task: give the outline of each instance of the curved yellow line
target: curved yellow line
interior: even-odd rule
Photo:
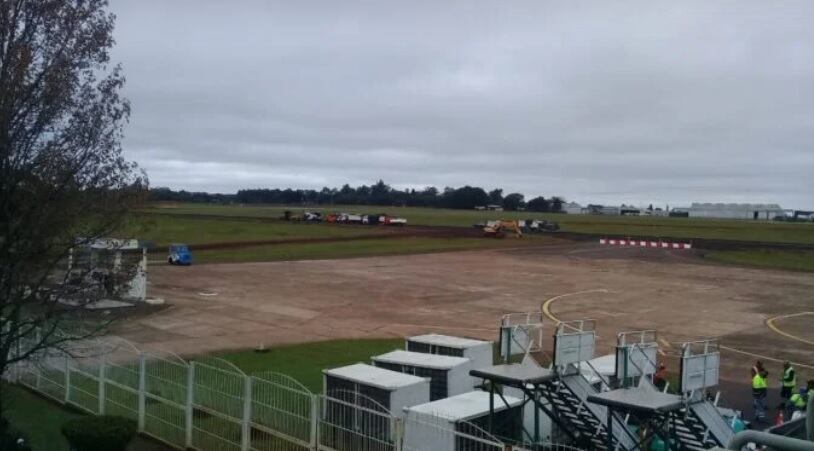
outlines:
[[[603,289],[595,289],[563,294],[552,297],[543,302],[541,308],[543,314],[555,323],[561,321],[551,312],[550,305],[557,300],[565,297],[589,293],[602,292],[607,293],[611,290]],[[774,321],[778,319],[813,314],[814,312],[803,312],[790,315],[782,315],[771,318],[766,321],[767,326],[775,332],[779,334],[795,340],[814,345],[814,342],[809,341],[789,334],[779,329],[774,325]],[[766,360],[779,362],[782,360],[767,356],[757,354],[726,346],[719,345],[720,349],[725,350]],[[804,364],[795,362],[791,362],[793,365],[807,368],[814,369],[814,366]]]
[[[785,315],[779,315],[766,320],[766,325],[774,332],[787,338],[814,346],[814,341],[808,340],[794,335],[784,331],[779,328],[775,323],[776,320],[795,317],[807,315],[814,315],[814,312],[802,312],[798,313]]]
[[[719,345],[719,349],[720,349],[745,355],[768,361],[771,361],[781,363],[786,361],[774,357],[763,355],[741,350],[739,349],[721,345]],[[792,361],[790,362],[793,366],[802,367],[814,370],[814,366],[809,365]]]
[[[611,291],[607,289],[595,289],[591,290],[587,290],[569,293],[561,294],[548,299],[542,303],[541,308],[542,313],[555,323],[560,321],[557,317],[552,314],[550,308],[551,304],[555,301],[562,298],[572,296],[583,294],[594,293],[608,293]]]

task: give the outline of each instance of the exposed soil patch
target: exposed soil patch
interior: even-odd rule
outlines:
[[[670,370],[676,371],[680,342],[718,336],[723,344],[750,354],[723,351],[721,373],[732,393],[725,393],[726,400],[748,400],[748,390],[741,389],[748,380],[748,370],[757,355],[814,366],[814,347],[777,335],[765,326],[766,319],[779,314],[811,310],[814,303],[814,274],[711,265],[686,251],[608,248],[592,243],[565,243],[546,246],[422,255],[311,261],[204,265],[188,267],[153,267],[150,276],[149,295],[165,298],[170,306],[162,312],[120,324],[120,334],[145,345],[153,344],[185,354],[339,338],[391,337],[430,332],[446,333],[495,340],[500,316],[504,313],[539,310],[543,301],[556,295],[594,289],[605,289],[609,292],[563,298],[552,305],[552,312],[562,319],[596,318],[600,338],[598,346],[600,353],[611,353],[618,331],[657,328]],[[776,384],[781,362],[765,361]],[[800,381],[814,377],[814,369],[798,367]],[[803,334],[806,325],[788,321],[789,329]],[[551,349],[549,327],[545,347]]]

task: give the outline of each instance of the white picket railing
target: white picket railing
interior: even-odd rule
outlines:
[[[447,425],[440,421],[403,419],[374,401],[359,394],[338,393],[314,394],[290,376],[272,372],[246,374],[228,361],[212,357],[188,361],[170,352],[140,349],[125,340],[107,338],[73,343],[70,349],[39,352],[5,374],[6,379],[23,385],[61,404],[69,405],[95,415],[109,414],[130,418],[138,423],[138,431],[177,449],[194,449],[202,451],[417,451],[415,437],[406,437],[411,433],[436,436],[440,441],[432,446],[457,443],[463,449],[497,451],[508,449],[505,444],[474,425]],[[552,444],[533,449],[567,449]]]

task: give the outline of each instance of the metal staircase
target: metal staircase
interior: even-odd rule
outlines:
[[[724,447],[735,433],[711,402],[703,400],[692,403],[679,411],[679,415],[675,418],[676,422],[675,429],[675,437],[685,449],[708,449],[714,447]]]
[[[540,386],[540,393],[549,403],[553,413],[557,418],[562,427],[568,428],[570,432],[581,445],[595,449],[606,450],[608,441],[605,423],[607,416],[607,408],[586,401],[587,395],[597,391],[582,375],[578,373],[561,377]],[[612,437],[615,450],[631,450],[636,448],[636,441],[629,429],[619,417],[614,415]]]
[[[705,425],[692,413],[692,409],[682,408],[671,420],[662,416],[663,423],[669,427],[670,431],[663,431],[665,436],[677,441],[682,449],[695,450],[703,450],[715,447],[720,445],[712,437]]]

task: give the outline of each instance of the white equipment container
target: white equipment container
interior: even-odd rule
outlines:
[[[490,414],[490,394],[483,391],[474,391],[424,404],[405,408],[405,426],[404,449],[411,451],[425,450],[442,451],[455,451],[465,449],[492,449],[471,436],[489,441],[488,435],[482,432],[489,430]],[[519,437],[521,433],[523,412],[521,400],[504,394],[505,402],[496,393],[493,397],[494,413],[492,418],[493,436]]]
[[[467,392],[472,390],[477,380],[468,374],[474,365],[469,358],[429,354],[401,350],[397,350],[381,355],[372,357],[373,364],[378,367],[413,375],[430,378],[430,401],[432,401]]]
[[[406,338],[406,350],[410,351],[469,358],[473,363],[473,368],[481,368],[493,365],[493,343],[490,341],[485,341],[459,337],[435,334],[428,334],[416,336]]]
[[[430,384],[429,379],[373,366],[362,363],[333,369],[323,370],[323,392],[326,396],[354,403],[352,394],[358,394],[366,398],[371,399],[395,415],[400,416],[405,407],[429,402]]]
[[[84,272],[102,274],[109,274],[115,276],[128,276],[129,280],[124,281],[124,285],[118,288],[121,299],[128,301],[145,301],[147,297],[147,250],[135,239],[100,238],[76,247],[70,250],[68,258],[68,272],[76,271],[80,274]]]

